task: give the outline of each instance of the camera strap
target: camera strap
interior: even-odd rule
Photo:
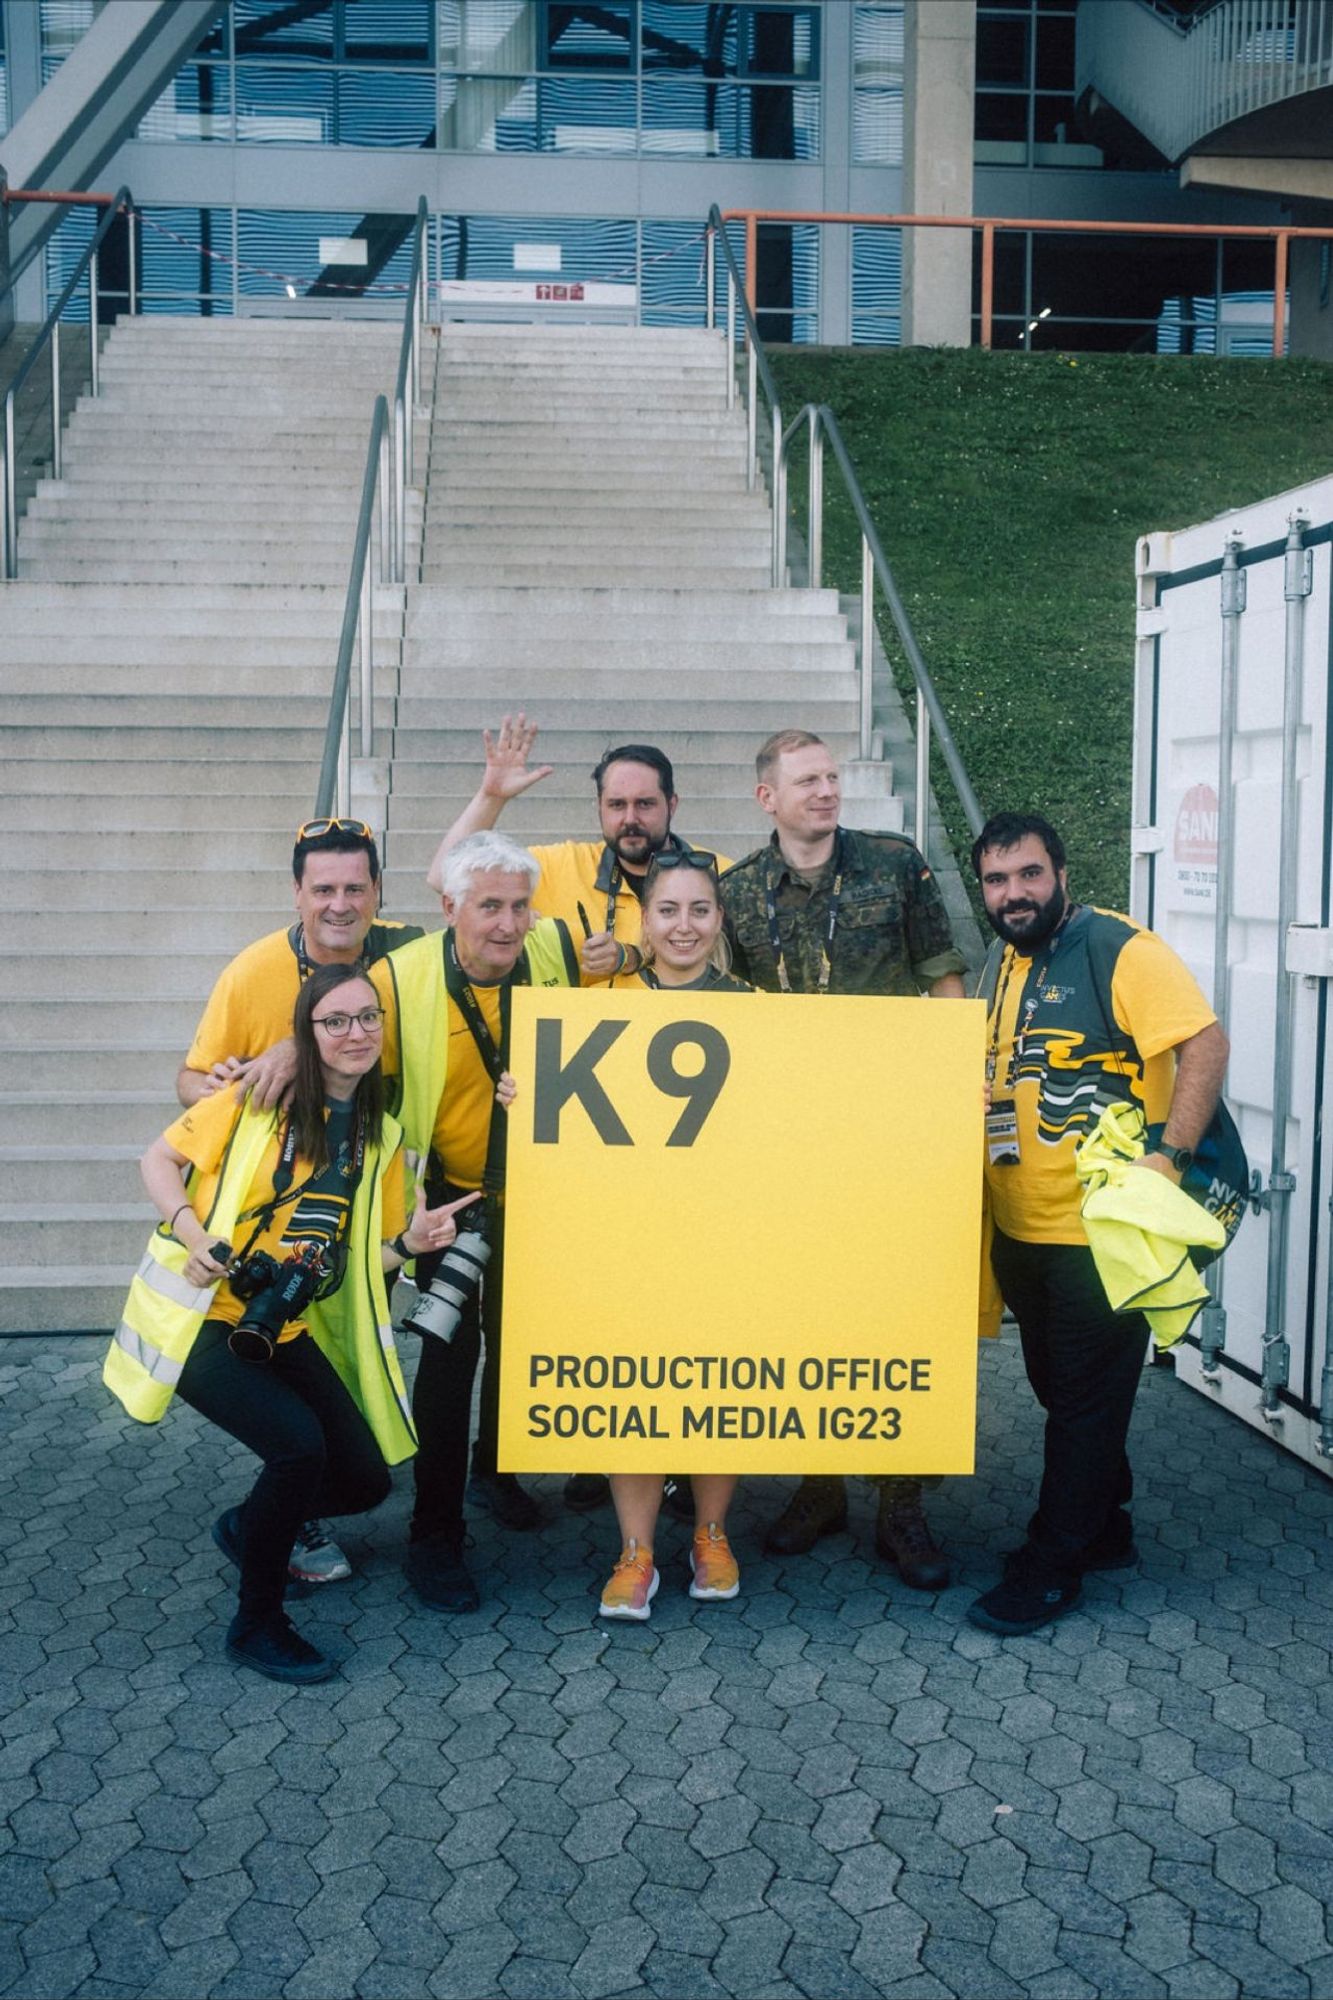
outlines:
[[[466,1023],[488,1075],[496,1087],[506,1070],[509,1054],[513,987],[530,983],[530,968],[525,954],[521,954],[511,973],[500,984],[500,1042],[496,1044],[472,985],[457,956],[453,934],[451,930],[445,934],[444,948],[446,989]],[[508,1126],[504,1107],[493,1097],[482,1186],[487,1197],[499,1195],[504,1185]]]
[[[272,1224],[279,1210],[298,1201],[322,1176],[322,1172],[312,1172],[296,1186],[292,1187],[297,1150],[295,1122],[289,1115],[286,1122],[277,1163],[273,1172],[272,1191],[268,1199],[240,1215],[238,1222],[255,1222],[255,1226],[243,1249],[237,1255],[238,1262],[247,1257],[258,1239]],[[342,1148],[338,1159],[330,1162],[349,1183],[349,1196],[354,1193],[360,1181],[365,1155],[364,1121],[358,1114],[354,1121],[354,1136],[349,1165],[342,1164]],[[350,1212],[350,1202],[339,1218],[331,1247],[336,1249],[345,1231]]]
[[[821,996],[827,993],[831,976],[831,954],[837,927],[846,863],[846,849],[843,833],[839,830],[836,839],[834,873],[822,946],[817,992]],[[765,882],[765,903],[770,942],[776,961],[776,972],[780,990],[786,994],[793,991],[787,967],[780,930],[774,873],[770,863]]]

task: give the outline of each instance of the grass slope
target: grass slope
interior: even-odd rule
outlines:
[[[886,352],[790,349],[771,355],[787,420],[807,401],[826,402],[835,412],[982,808],[1040,810],[1064,831],[1072,857],[1071,882],[1080,897],[1124,908],[1128,880],[1136,537],[1148,529],[1180,528],[1333,470],[1333,367],[1320,363],[924,350]],[[859,589],[859,541],[832,457],[826,453],[826,583]],[[936,778],[959,852],[962,826],[937,758]],[[793,467],[791,494],[803,525],[804,461]]]

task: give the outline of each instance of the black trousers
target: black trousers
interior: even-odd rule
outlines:
[[[1087,1245],[1029,1244],[995,1231],[991,1260],[1003,1297],[1018,1321],[1027,1376],[1046,1415],[1044,1468],[1037,1511],[1029,1525],[1029,1539],[1057,1572],[1077,1575],[1088,1547],[1113,1527],[1117,1511],[1128,1506],[1134,1488],[1125,1443],[1142,1371],[1149,1328],[1142,1315],[1112,1312]]]
[[[503,1297],[504,1233],[503,1210],[491,1203],[490,1226],[491,1252],[479,1298],[474,1292],[449,1343],[423,1332],[421,1356],[413,1391],[413,1415],[419,1442],[414,1464],[415,1506],[410,1530],[415,1540],[437,1532],[461,1533],[468,1460],[473,1382],[484,1342],[478,1433],[472,1452],[472,1470],[493,1473],[497,1466],[500,1371],[500,1329]],[[416,1275],[424,1289],[441,1258],[421,1258]],[[441,1192],[432,1187],[429,1200],[454,1200],[467,1191],[450,1186]],[[469,1211],[463,1210],[459,1219],[462,1228]]]
[[[308,1333],[278,1345],[270,1362],[259,1366],[237,1358],[226,1344],[230,1328],[222,1321],[206,1320],[184,1365],[177,1392],[185,1402],[263,1459],[263,1467],[240,1513],[243,1554],[238,1610],[243,1626],[253,1626],[280,1613],[293,1541],[303,1522],[316,1516],[359,1513],[377,1506],[390,1491],[390,1475],[372,1431],[334,1369]]]

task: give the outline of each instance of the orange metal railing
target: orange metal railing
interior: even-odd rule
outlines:
[[[1286,298],[1290,244],[1294,240],[1333,240],[1333,226],[1315,227],[1073,220],[764,209],[734,209],[724,212],[723,221],[742,221],[745,226],[745,292],[752,311],[756,310],[755,283],[759,223],[816,224],[880,227],[961,229],[981,233],[980,344],[986,350],[992,347],[995,237],[997,232],[1272,240],[1274,244],[1273,354],[1280,357],[1286,346]]]

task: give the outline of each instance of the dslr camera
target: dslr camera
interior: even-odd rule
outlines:
[[[447,1248],[431,1280],[402,1322],[404,1328],[452,1342],[464,1311],[479,1289],[492,1250],[487,1209],[485,1202],[470,1213],[475,1216]]]
[[[227,1339],[237,1357],[259,1365],[271,1361],[282,1328],[299,1316],[321,1292],[333,1289],[329,1281],[336,1273],[321,1244],[311,1242],[280,1263],[267,1252],[256,1251],[241,1261],[231,1263],[231,1246],[220,1242],[209,1247],[215,1261],[228,1263],[227,1279],[234,1294],[245,1302],[246,1309]]]

